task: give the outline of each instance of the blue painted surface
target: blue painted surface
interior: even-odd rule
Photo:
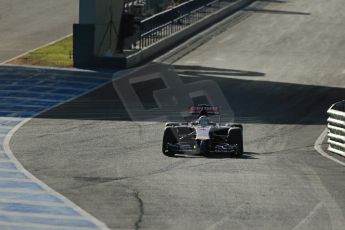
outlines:
[[[50,93],[63,94],[72,94],[70,95],[76,94],[74,93],[80,94],[84,91],[81,90],[71,89],[58,89],[54,90]]]
[[[34,182],[25,182],[7,181],[0,181],[0,188],[3,189],[8,189],[20,191],[19,189],[22,189],[36,191],[43,191],[43,188],[36,183]]]
[[[0,224],[0,229],[3,230],[47,230],[44,227],[40,228],[35,227],[31,227],[15,226],[8,226]]]
[[[38,87],[33,87],[28,89],[28,91],[33,92],[42,92],[40,93],[44,92],[48,92],[52,90],[52,89],[51,87],[41,86],[36,86]]]
[[[9,159],[7,155],[8,154],[6,154],[2,151],[0,151],[0,160]],[[3,141],[4,140],[0,140],[2,144]]]
[[[75,83],[69,82],[71,83],[60,83],[56,86],[63,88],[69,88],[84,89],[88,89],[92,88],[92,85],[85,83],[79,84],[81,83]]]
[[[0,221],[4,221],[11,222],[20,223],[41,224],[45,224],[59,226],[80,227],[85,227],[92,228],[96,227],[94,224],[86,220],[80,220],[76,219],[72,220],[68,219],[61,219],[47,218],[33,217],[19,216],[1,215],[0,213]]]
[[[24,86],[5,86],[1,87],[1,90],[24,90],[27,88]]]
[[[1,145],[5,139],[6,137],[6,135],[2,134],[0,134],[0,145],[1,147]],[[0,155],[2,154],[6,154],[4,152],[0,151]],[[1,149],[2,148],[0,148],[0,149]]]
[[[8,112],[0,111],[0,117],[11,117],[9,116],[13,113],[12,112]]]
[[[11,115],[18,118],[30,118],[34,116],[34,115],[38,113],[36,112],[27,112],[23,111],[25,112],[16,112]]]
[[[0,197],[4,199],[12,200],[22,200],[31,201],[50,202],[63,203],[63,201],[56,197],[52,195],[46,193],[38,194],[23,193],[17,192],[0,192]]]
[[[0,184],[0,200],[5,201],[0,203],[0,221],[12,225],[0,224],[0,230],[30,230],[45,229],[45,227],[26,227],[25,224],[57,226],[80,227],[97,228],[93,221],[84,219],[79,213],[56,196],[45,190],[36,182],[31,180],[12,163],[7,155],[4,151],[2,144],[8,132],[25,118],[29,118],[58,104],[81,94],[86,91],[111,80],[111,73],[109,76],[86,73],[28,69],[0,67],[0,118],[0,155]],[[79,218],[73,219],[55,218],[55,215],[64,215]],[[31,205],[24,202],[36,203],[40,201],[40,205]],[[59,207],[51,205],[52,202],[65,206]],[[7,119],[5,117],[15,117],[20,120]],[[1,213],[2,210],[8,213]],[[37,214],[31,217],[30,214]],[[11,215],[11,213],[16,213],[16,215]],[[43,218],[39,214],[45,215]]]
[[[0,172],[0,179],[3,178],[11,178],[20,179],[27,178],[23,173],[19,172]]]
[[[14,163],[8,162],[0,162],[0,169],[16,169],[16,167]]]
[[[14,127],[10,126],[4,126],[0,125],[0,137],[2,140],[2,142],[0,144],[1,145],[0,150],[0,151],[4,149],[2,147],[1,149],[3,142],[3,140],[6,138],[2,136],[5,135]]]
[[[56,103],[60,101],[50,101],[34,100],[25,98],[23,99],[7,99],[6,102],[2,102],[0,98],[0,102],[1,104],[22,105],[25,103],[25,104],[37,106],[41,106],[45,108],[49,107],[56,104]]]
[[[68,207],[59,207],[40,205],[31,205],[27,204],[11,203],[4,203],[0,202],[0,211],[13,212],[25,213],[42,214],[64,215],[71,216],[79,216],[79,213]]]
[[[48,99],[53,98],[53,99],[57,98],[59,100],[65,100],[66,98],[70,98],[70,95],[61,95],[55,94],[57,95],[51,95],[38,92],[20,91],[21,92],[15,91],[16,92],[6,91],[0,91],[0,98],[5,97],[11,97],[26,98],[24,97],[33,98],[44,98]]]
[[[10,121],[2,120],[4,121],[0,120],[0,127],[1,125],[10,126],[14,126],[18,124],[19,123],[21,122],[19,121]],[[1,107],[1,103],[0,105]]]
[[[73,95],[50,95],[46,94],[48,95],[42,94],[44,95],[40,95],[40,96],[36,98],[42,99],[53,100],[60,102],[66,101],[67,100],[73,97],[75,95],[71,96]]]
[[[12,105],[6,104],[8,105],[0,105],[3,110],[6,111],[26,111],[30,110],[30,112],[36,112],[41,111],[45,108],[43,107],[38,107],[23,105]]]

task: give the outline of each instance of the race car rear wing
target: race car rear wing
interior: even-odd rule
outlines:
[[[220,115],[220,108],[217,106],[202,105],[199,105],[195,106],[191,106],[188,108],[188,112],[191,114],[197,115],[201,113],[202,111],[206,111],[208,115]]]

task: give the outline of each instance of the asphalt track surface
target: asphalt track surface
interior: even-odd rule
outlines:
[[[19,0],[0,0],[0,63],[33,49],[41,46],[72,33],[72,24],[77,22],[78,18],[78,10],[79,0]]]
[[[140,117],[140,112],[135,122],[131,121],[128,109],[135,113],[136,105],[131,101],[122,101],[119,90],[113,90],[116,82],[50,111],[32,120],[15,133],[11,142],[12,151],[25,167],[37,177],[106,224],[112,229],[321,229],[344,230],[345,216],[345,168],[317,153],[314,148],[315,141],[325,128],[327,108],[334,102],[342,99],[345,93],[344,60],[345,39],[343,2],[339,0],[322,1],[293,0],[289,1],[264,1],[246,8],[236,22],[230,23],[227,29],[171,65],[150,66],[133,74],[138,76],[145,75],[145,71],[163,73],[162,69],[169,69],[173,67],[185,84],[191,84],[206,80],[217,82],[234,114],[234,120],[244,124],[245,140],[245,154],[241,159],[220,155],[208,158],[193,156],[165,157],[160,153],[163,127],[161,115],[172,115],[167,110]],[[162,89],[162,81],[133,86],[147,109],[153,106],[152,90]]]

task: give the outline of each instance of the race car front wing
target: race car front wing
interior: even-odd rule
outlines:
[[[188,152],[192,152],[196,153],[200,152],[200,150],[197,144],[185,143],[180,143],[172,144],[168,143],[168,147],[169,151],[183,153]],[[239,151],[239,147],[237,144],[233,145],[226,143],[222,143],[224,144],[218,144],[211,146],[210,147],[209,152],[212,153],[236,153]]]

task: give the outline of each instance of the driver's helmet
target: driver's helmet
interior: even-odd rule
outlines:
[[[202,126],[208,126],[210,123],[210,121],[208,117],[206,116],[201,116],[198,120],[198,124]]]

